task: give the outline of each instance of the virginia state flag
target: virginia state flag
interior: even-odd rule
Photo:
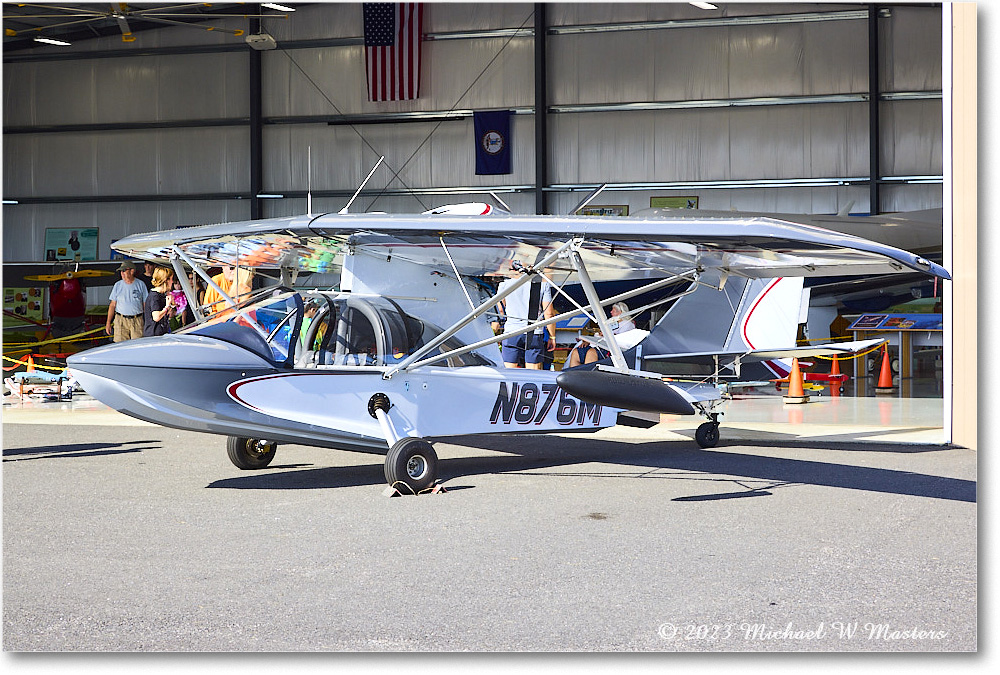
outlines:
[[[512,111],[474,112],[474,123],[476,146],[476,175],[487,175],[508,174],[512,173],[511,164],[511,142],[510,119]]]

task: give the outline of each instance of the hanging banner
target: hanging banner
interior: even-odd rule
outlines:
[[[368,93],[368,101],[390,101],[415,99],[419,96],[423,11],[423,3],[363,3],[363,15]]]
[[[508,174],[512,173],[510,119],[512,111],[474,112],[474,125],[476,144],[476,175],[489,175]]]

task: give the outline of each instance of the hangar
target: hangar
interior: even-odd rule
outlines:
[[[961,446],[976,447],[976,78],[975,7],[961,4],[625,3],[425,3],[419,16],[410,94],[378,94],[369,77],[361,3],[185,6],[155,3],[139,5],[4,6],[4,150],[3,263],[44,263],[57,236],[84,232],[97,261],[111,258],[111,242],[137,232],[305,213],[308,192],[315,212],[339,211],[383,154],[388,170],[375,174],[354,205],[358,211],[419,212],[457,201],[500,199],[516,214],[567,214],[596,189],[606,186],[587,208],[622,215],[678,204],[709,210],[820,214],[879,214],[940,209],[940,230],[863,232],[944,263],[955,280],[931,291],[942,303],[940,378],[945,440]],[[505,174],[477,172],[476,113],[503,113],[509,161]],[[88,305],[107,303],[107,287],[88,288]]]

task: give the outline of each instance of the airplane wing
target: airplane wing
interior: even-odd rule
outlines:
[[[163,263],[171,257],[175,246],[192,260],[204,265],[231,264],[322,272],[332,266],[337,255],[359,253],[405,260],[442,269],[451,269],[452,261],[462,275],[476,276],[502,274],[514,258],[530,264],[568,240],[580,241],[578,249],[593,281],[659,278],[697,268],[704,283],[721,283],[730,275],[763,278],[782,276],[834,276],[884,274],[912,270],[947,279],[951,278],[945,268],[901,249],[787,219],[736,214],[708,217],[688,212],[653,218],[500,215],[472,216],[445,214],[330,214],[279,218],[178,229],[131,236],[114,242],[113,248],[129,256]]]

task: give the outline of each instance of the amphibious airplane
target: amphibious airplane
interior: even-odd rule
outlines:
[[[722,294],[753,279],[884,274],[911,271],[949,279],[946,269],[904,250],[784,219],[740,216],[703,217],[696,211],[655,218],[514,215],[485,204],[465,204],[415,215],[330,213],[213,225],[136,235],[115,242],[114,249],[130,256],[174,266],[181,284],[186,284],[185,264],[214,286],[203,268],[226,263],[282,270],[280,283],[176,333],[92,349],[69,358],[69,369],[89,394],[124,413],[162,425],[228,436],[228,457],[243,470],[268,466],[279,442],[387,453],[384,470],[388,483],[418,494],[435,484],[437,459],[430,440],[454,435],[599,429],[616,424],[619,413],[629,410],[705,416],[695,438],[702,447],[714,446],[719,438],[720,389],[710,382],[671,382],[646,367],[675,356],[717,359],[695,344],[670,345],[668,326],[626,351],[609,339],[610,362],[588,370],[542,371],[502,368],[495,344],[505,338],[586,312],[605,335],[613,335],[605,307],[685,281],[689,287],[668,300],[706,288]],[[516,288],[545,279],[565,298],[564,284],[579,283],[587,300],[553,317],[537,319],[521,331],[494,336],[488,321],[497,304]],[[870,346],[874,341],[774,350],[764,337],[732,344],[725,356],[736,370],[743,361],[810,355],[837,355]],[[328,271],[336,258],[344,261],[339,291],[293,291],[297,271]],[[636,289],[601,299],[594,282],[642,280]],[[482,280],[511,273],[512,265],[526,271],[500,293]],[[710,317],[700,317],[707,330],[714,327]]]

